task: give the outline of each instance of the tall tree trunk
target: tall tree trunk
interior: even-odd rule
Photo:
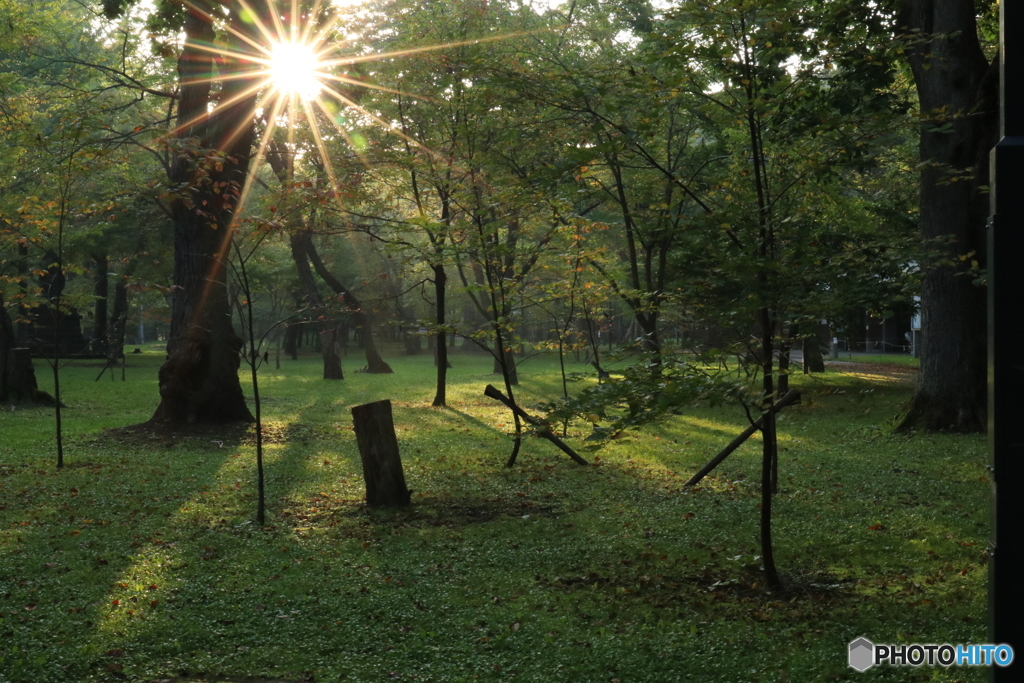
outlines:
[[[389,364],[382,359],[375,346],[372,334],[372,317],[356,296],[341,283],[326,267],[319,255],[312,240],[312,234],[308,231],[302,231],[296,234],[301,240],[306,254],[320,278],[340,297],[349,310],[356,324],[358,338],[366,356],[368,373],[385,374],[393,372]]]
[[[298,274],[300,284],[304,292],[308,305],[320,321],[320,345],[323,361],[323,379],[332,380],[340,380],[344,378],[340,359],[337,330],[338,324],[327,309],[318,289],[307,259],[308,257],[303,240],[298,234],[293,234],[290,239],[291,250]]]
[[[13,353],[13,349],[16,345],[13,323],[7,311],[4,301],[4,292],[0,289],[0,403],[5,403],[8,399],[10,388],[11,366]]]
[[[767,307],[759,311],[761,341],[762,387],[765,402],[762,406],[762,457],[760,523],[760,541],[767,584],[774,589],[781,586],[774,559],[774,550],[772,534],[772,499],[777,490],[777,459],[778,455],[777,444],[776,417],[773,409],[775,390],[773,378],[773,347],[775,323]]]
[[[15,263],[18,276],[18,286],[20,297],[16,310],[14,328],[17,345],[27,346],[31,345],[32,330],[31,325],[28,321],[28,309],[25,303],[28,299],[29,287],[28,250],[27,243],[18,243],[18,257]]]
[[[960,262],[959,256],[970,254],[984,266],[988,196],[979,189],[988,184],[988,150],[995,144],[997,129],[997,63],[988,64],[979,44],[973,0],[903,0],[899,17],[901,31],[913,37],[907,53],[923,113],[920,134],[921,179],[920,210],[922,235],[927,247],[944,251],[940,258]],[[922,295],[923,340],[918,388],[900,428],[972,432],[986,429],[986,294],[955,266],[926,264]]]
[[[160,402],[151,422],[195,422],[254,421],[246,405],[238,377],[242,340],[232,326],[226,267],[235,211],[248,169],[254,131],[255,95],[243,96],[251,81],[244,75],[254,67],[230,59],[214,60],[200,47],[213,44],[217,38],[210,19],[190,7],[184,26],[186,41],[178,62],[180,91],[176,133],[182,141],[198,138],[202,147],[218,151],[219,163],[200,154],[178,154],[169,173],[171,184],[188,186],[188,196],[178,196],[170,206],[174,224],[174,290],[167,360],[159,371]],[[218,62],[222,83],[219,102],[237,101],[208,113],[216,98],[210,93],[214,62]],[[227,21],[238,25],[237,11]],[[237,41],[228,35],[229,45]]]
[[[113,368],[117,360],[122,358],[125,340],[126,322],[128,310],[127,285],[124,278],[119,278],[115,285],[115,291],[112,310],[109,325],[107,329],[107,337],[105,341],[108,364],[113,375]]]
[[[301,323],[291,323],[286,326],[284,334],[284,340],[283,344],[285,353],[293,360],[298,360],[298,348],[299,338],[301,334]]]
[[[803,374],[825,372],[824,359],[822,353],[822,345],[827,342],[829,335],[829,327],[820,323],[814,327],[815,333],[804,337],[802,341],[803,345]]]
[[[446,332],[444,328],[445,323],[446,291],[447,275],[442,263],[431,265],[434,275],[435,301],[435,322],[438,328],[435,350],[435,358],[437,367],[435,395],[432,406],[446,406],[446,384],[447,370],[449,365]]]
[[[493,374],[502,374],[507,369],[509,383],[514,386],[519,386],[518,380],[517,363],[514,350],[510,347],[511,341],[506,341],[506,347],[502,356],[498,355],[502,350],[496,349],[492,366],[492,370]]]
[[[92,256],[95,262],[94,281],[94,323],[92,335],[92,352],[106,354],[108,302],[108,278],[109,262],[106,254],[99,254]]]

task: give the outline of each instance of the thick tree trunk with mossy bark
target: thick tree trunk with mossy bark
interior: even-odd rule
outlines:
[[[231,60],[213,60],[202,47],[213,44],[217,37],[209,19],[193,8],[188,11],[184,28],[186,42],[179,59],[178,141],[182,145],[170,171],[170,185],[186,188],[171,203],[170,210],[174,223],[174,280],[168,356],[159,373],[161,402],[150,422],[194,423],[199,422],[253,421],[237,379],[242,341],[232,326],[226,268],[235,211],[248,169],[254,131],[253,120],[256,95],[243,95],[250,84],[244,73],[254,67]],[[210,92],[215,62],[223,79],[219,96]],[[238,99],[209,113],[209,106]],[[235,13],[226,21],[239,24]],[[227,36],[228,47],[238,40]]]
[[[986,59],[978,41],[974,0],[903,0],[899,17],[901,31],[912,38],[907,54],[916,85],[922,113],[920,136],[921,180],[921,228],[926,250],[940,250],[939,258],[925,265],[922,299],[923,340],[921,350],[921,370],[917,391],[899,428],[971,432],[984,431],[986,423],[986,293],[962,267],[976,262],[983,268],[986,254],[985,229],[988,211],[988,151],[996,143],[998,84],[997,64]]]

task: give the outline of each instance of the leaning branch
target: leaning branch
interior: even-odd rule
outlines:
[[[699,482],[751,436],[762,427],[764,415],[761,416],[731,442],[707,464],[684,484],[684,486],[693,486]],[[774,403],[766,414],[775,413],[787,406],[800,401],[800,392],[793,390],[785,394],[778,402]]]
[[[551,432],[549,426],[542,421],[528,414],[514,402],[507,397],[499,390],[491,385],[487,385],[484,392],[487,397],[500,401],[516,414],[528,423],[538,429],[537,434],[551,442],[576,462],[582,465],[589,465],[589,463]]]

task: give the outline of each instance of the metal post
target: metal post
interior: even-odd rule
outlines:
[[[989,568],[990,642],[1010,644],[1015,650],[1015,663],[1007,668],[991,667],[990,680],[994,683],[1021,681],[1024,665],[1024,545],[1024,442],[1019,435],[1019,420],[1024,411],[1024,365],[1020,361],[1019,343],[1024,337],[1024,283],[1020,276],[1019,260],[1024,253],[1024,128],[1024,49],[1024,2],[1000,2],[1001,37],[1000,140],[991,155],[991,211],[988,246],[988,402],[989,465],[992,485],[993,513]]]

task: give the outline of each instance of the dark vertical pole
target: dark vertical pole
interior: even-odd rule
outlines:
[[[989,322],[988,407],[989,461],[993,493],[993,527],[989,568],[990,642],[1011,644],[1016,655],[1014,664],[1006,668],[992,667],[989,680],[999,683],[1022,680],[1024,651],[1024,540],[1024,443],[1018,423],[1024,411],[1024,368],[1020,347],[1024,337],[1024,282],[1020,275],[1019,261],[1024,252],[1024,126],[1024,42],[1024,2],[1000,2],[1001,23],[1000,106],[1001,139],[991,154],[992,182],[988,262]]]
[[[107,353],[108,335],[107,329],[108,305],[108,282],[109,260],[107,255],[103,253],[92,256],[95,262],[94,281],[94,321],[92,337],[92,346],[91,350],[94,354]]]

